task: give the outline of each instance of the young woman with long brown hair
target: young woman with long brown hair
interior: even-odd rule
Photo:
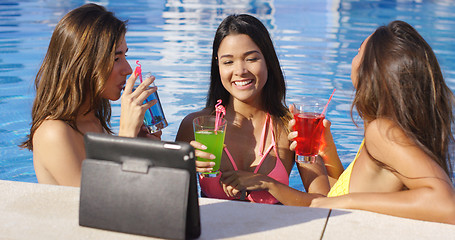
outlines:
[[[431,47],[413,27],[402,21],[394,21],[386,26],[381,26],[363,42],[352,62],[351,78],[356,91],[352,108],[356,108],[364,123],[364,141],[355,159],[339,178],[326,197],[312,200],[311,207],[358,209],[409,218],[455,224],[455,190],[451,179],[453,175],[450,157],[451,153],[450,145],[454,140],[452,131],[454,95],[445,83],[439,64]],[[326,144],[327,148],[319,150],[326,164],[333,165],[339,161],[333,141]],[[292,205],[304,205],[292,201]],[[296,133],[290,133],[290,138],[294,137]]]
[[[86,4],[67,13],[56,26],[51,39],[47,53],[35,79],[36,95],[32,111],[32,124],[28,139],[20,146],[33,151],[33,159],[36,175],[39,183],[79,186],[81,175],[81,165],[85,157],[85,152],[83,135],[88,132],[94,132],[112,134],[110,123],[111,111],[110,100],[119,100],[124,84],[126,89],[122,95],[119,136],[136,137],[141,130],[142,122],[146,110],[156,102],[142,103],[145,98],[154,92],[157,88],[146,89],[154,78],[148,78],[132,93],[132,88],[136,77],[126,59],[127,45],[125,40],[126,24],[117,18],[103,7],[95,4]],[[131,75],[126,84],[126,76]]]

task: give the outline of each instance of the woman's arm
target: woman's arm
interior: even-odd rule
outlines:
[[[310,206],[315,207],[331,208],[354,209],[370,211],[394,216],[422,220],[455,224],[455,214],[454,207],[455,195],[450,193],[449,186],[444,189],[425,187],[409,190],[397,192],[385,193],[352,193],[337,197],[327,197],[314,199]]]
[[[280,202],[285,205],[300,206],[309,206],[313,199],[324,196],[324,195],[316,193],[310,193],[302,192],[262,174],[245,171],[229,171],[227,172],[223,172],[221,183],[226,194],[231,197],[239,197],[242,191],[268,191],[272,195]]]
[[[234,171],[224,172],[221,180],[223,188],[228,196],[240,196],[241,191],[256,191],[263,190],[267,191],[283,204],[287,205],[302,206],[309,206],[311,200],[317,197],[325,196],[328,192],[330,188],[328,181],[327,174],[323,161],[319,157],[316,162],[312,164],[298,164],[298,168],[304,185],[307,192],[302,192],[280,182],[263,174],[244,171]],[[287,131],[283,130],[279,136],[284,136],[278,139],[278,146],[284,146],[278,150],[280,158],[289,174],[294,164],[295,153],[289,149],[289,142],[287,134]]]
[[[306,192],[311,193],[319,194],[323,196],[326,196],[330,190],[330,183],[325,165],[321,158],[317,157],[315,163],[296,163],[303,184],[306,190]]]
[[[435,162],[409,139],[398,126],[390,121],[378,119],[370,123],[365,132],[365,145],[369,154],[385,166],[384,169],[391,171],[409,190],[395,192],[381,193],[352,193],[341,197],[321,199],[315,199],[311,206],[320,207],[332,207],[358,209],[370,211],[402,217],[431,221],[450,223],[455,224],[455,190],[450,180],[441,167]]]
[[[236,171],[224,172],[221,180],[223,188],[228,196],[239,196],[242,191],[254,191],[263,190],[267,191],[283,204],[287,205],[302,206],[307,206],[311,203],[312,199],[326,195],[330,189],[326,168],[321,158],[317,158],[317,162],[310,164],[298,164],[298,167],[302,181],[307,192],[302,192],[279,182],[274,179],[262,174],[255,173],[244,171]],[[278,145],[282,146],[286,146],[286,150],[280,152],[281,160],[289,172],[294,164],[294,158],[295,154],[294,151],[296,143],[294,140],[293,146],[289,146],[289,142],[296,137],[296,132],[291,132],[285,138],[279,139]],[[287,127],[291,130],[296,121],[292,120]],[[328,129],[330,126],[330,122],[327,121],[325,125]],[[286,136],[287,131],[283,130],[281,136]],[[331,136],[329,130],[328,134]],[[291,111],[293,110],[291,105]]]
[[[322,136],[320,149],[319,154],[323,160],[326,167],[331,187],[336,182],[344,170],[343,166],[338,155],[336,146],[333,139],[330,128],[331,124],[330,120],[324,119],[323,123],[324,131]]]

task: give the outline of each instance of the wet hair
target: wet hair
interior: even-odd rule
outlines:
[[[365,47],[363,57],[359,66],[357,80],[357,89],[352,107],[357,109],[360,117],[368,122],[378,118],[386,118],[398,125],[414,143],[440,165],[452,180],[452,166],[450,160],[450,146],[454,140],[451,129],[453,121],[452,109],[454,102],[454,95],[445,82],[438,61],[432,49],[419,33],[408,23],[401,21],[394,21],[386,26],[379,27],[371,36]]]
[[[101,92],[113,68],[116,49],[126,32],[126,22],[121,21],[103,7],[95,4],[86,4],[69,12],[62,18],[54,29],[46,55],[35,79],[36,96],[32,110],[32,123],[28,139],[20,146],[33,151],[33,135],[45,119],[62,120],[74,129],[81,133],[77,127],[76,122],[77,114],[85,114],[93,110],[106,132],[112,133],[110,126],[111,108],[109,100],[101,97]],[[89,100],[89,109],[81,109],[82,104]]]
[[[284,78],[277,55],[268,31],[261,21],[251,15],[243,14],[238,15],[230,15],[223,20],[217,29],[213,43],[211,69],[211,81],[206,104],[206,108],[213,109],[218,99],[222,100],[224,105],[227,106],[231,95],[222,85],[219,69],[217,54],[222,40],[229,35],[236,34],[244,34],[249,36],[260,49],[265,59],[268,72],[267,81],[261,93],[261,100],[263,109],[273,117],[276,122],[283,122],[287,127],[287,123],[290,119],[288,110],[285,104],[286,87]]]

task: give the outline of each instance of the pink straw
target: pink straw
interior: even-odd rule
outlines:
[[[325,115],[325,113],[330,102],[334,94],[336,89],[334,89],[329,99],[322,112],[321,115]]]
[[[134,72],[136,76],[139,75],[140,80],[141,84],[143,80],[142,77],[141,63],[140,65],[139,60],[137,60],[136,63],[138,66],[136,67]]]
[[[217,134],[218,128],[221,123],[221,119],[223,118],[226,113],[225,108],[222,104],[221,106],[222,100],[220,99],[216,101],[218,102],[215,106],[216,115],[215,124],[215,134]]]
[[[140,82],[141,84],[143,81],[142,74],[141,63],[140,65],[139,60],[137,60],[136,63],[139,66],[136,66],[134,73],[137,76],[139,76]],[[152,122],[155,122],[155,118],[152,112],[151,108],[149,108],[148,110],[150,113],[151,118],[152,116]]]

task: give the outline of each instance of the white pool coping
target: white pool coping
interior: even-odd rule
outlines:
[[[202,234],[199,239],[324,239],[342,240],[347,239],[390,239],[411,240],[420,239],[455,239],[455,226],[446,224],[413,220],[395,217],[363,211],[351,210],[336,210],[261,204],[200,198],[200,203]],[[79,198],[79,188],[0,180],[0,239],[133,239],[153,239],[153,238],[78,226]]]

